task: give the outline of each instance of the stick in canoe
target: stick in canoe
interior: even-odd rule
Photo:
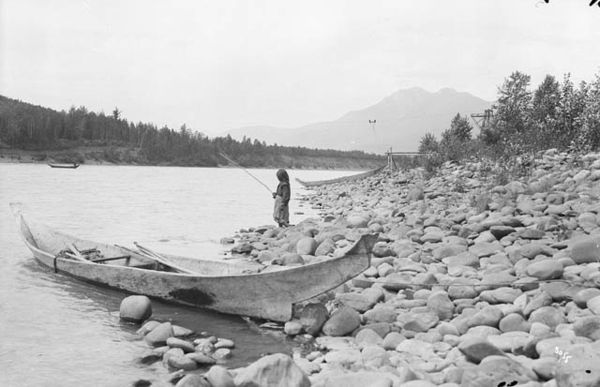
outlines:
[[[188,274],[198,274],[187,269],[181,268],[170,262],[165,258],[161,256],[156,256],[156,254],[151,254],[147,252],[142,251],[141,249],[137,250],[133,250],[124,246],[118,245],[114,245],[117,247],[125,250],[131,253],[144,256],[158,262],[162,264],[170,267],[181,273]],[[136,245],[137,247],[137,242]]]
[[[141,253],[167,266],[169,266],[183,273],[192,274],[198,274],[198,273],[178,266],[170,262],[167,258],[147,248],[140,245],[136,242],[134,242],[135,246],[138,248]]]

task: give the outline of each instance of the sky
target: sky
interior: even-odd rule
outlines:
[[[337,119],[348,111],[362,109],[403,88],[420,87],[433,92],[449,86],[493,102],[499,85],[516,69],[532,76],[532,88],[538,85],[547,73],[561,79],[568,72],[575,82],[590,81],[600,72],[600,6],[588,7],[589,0],[448,0],[318,0],[177,0],[0,0],[0,95],[59,110],[82,105],[93,111],[109,113],[117,106],[125,119],[178,129],[182,124],[211,136],[242,126],[263,125],[290,127]]]

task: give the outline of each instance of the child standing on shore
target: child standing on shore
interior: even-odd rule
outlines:
[[[279,181],[276,192],[273,193],[273,198],[275,199],[273,216],[275,221],[278,223],[279,227],[285,227],[289,226],[289,202],[291,194],[291,190],[289,181],[289,177],[287,173],[284,169],[279,169],[276,174]]]

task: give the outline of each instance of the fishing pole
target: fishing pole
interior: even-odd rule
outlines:
[[[223,152],[219,152],[219,154],[231,163],[241,169],[262,185],[271,193],[274,192],[268,186],[248,171],[243,167],[230,158]]]

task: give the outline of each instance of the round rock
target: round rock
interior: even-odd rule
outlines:
[[[129,296],[122,300],[120,307],[120,318],[126,321],[130,321],[138,323],[143,321],[147,319],[152,315],[152,311],[151,302],[149,298],[145,296],[141,295],[132,295],[134,296]]]

